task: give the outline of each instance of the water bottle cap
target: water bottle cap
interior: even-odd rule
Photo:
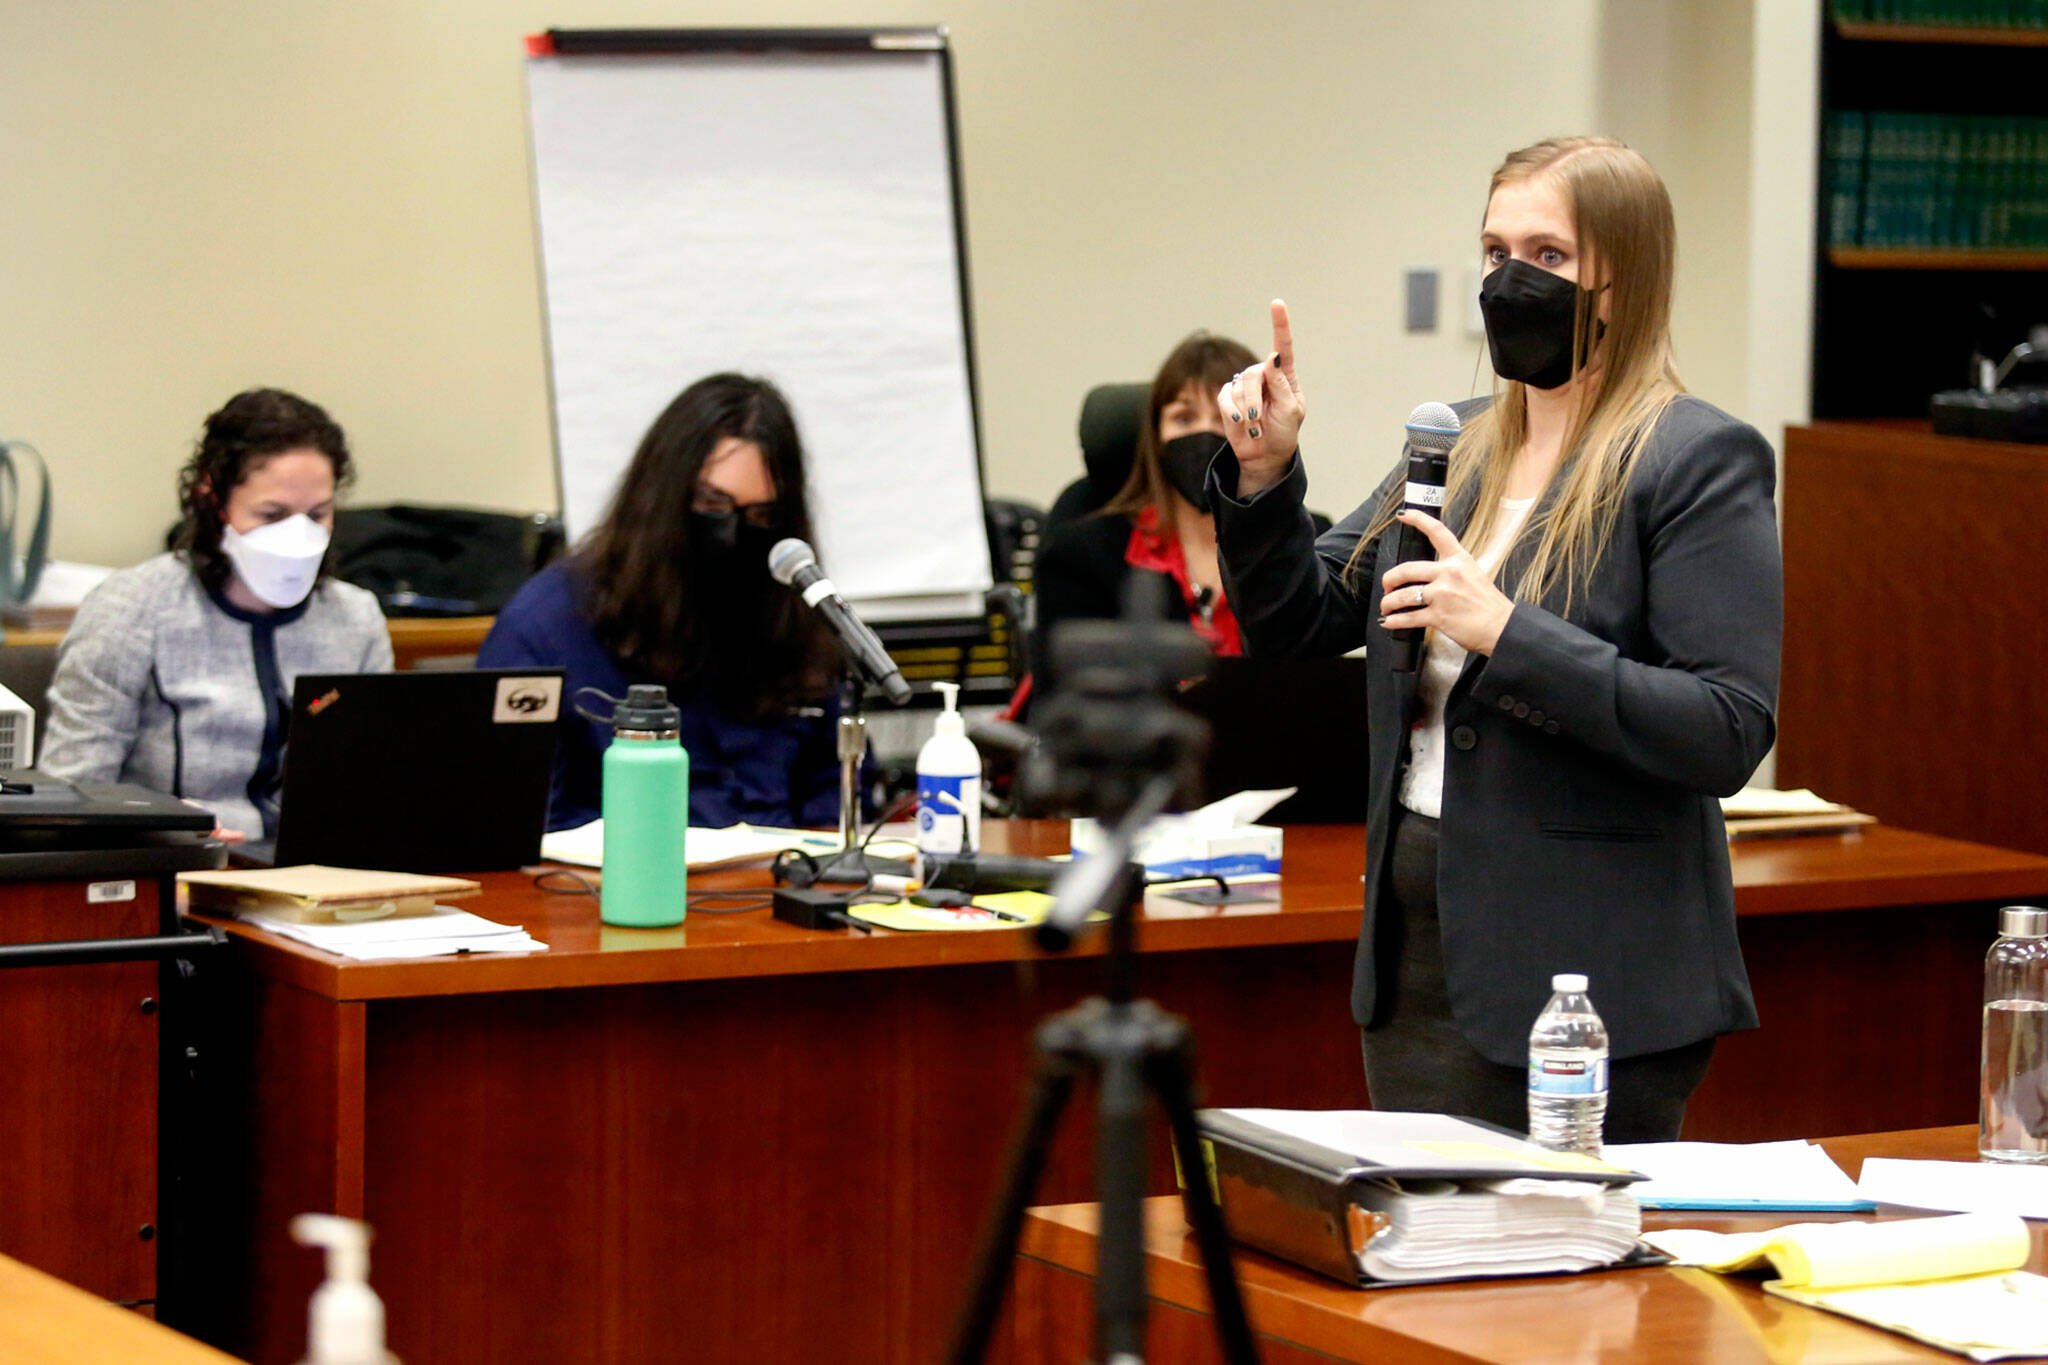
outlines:
[[[1585,974],[1573,973],[1559,973],[1552,977],[1552,990],[1558,993],[1584,993],[1588,987],[1588,978]]]
[[[644,731],[669,732],[677,730],[680,724],[680,710],[670,702],[666,687],[661,685],[636,684],[629,687],[627,698],[616,707],[613,718],[614,731]]]
[[[2048,909],[2026,906],[2006,906],[2000,910],[2000,934],[2010,937],[2031,938],[2048,937]]]

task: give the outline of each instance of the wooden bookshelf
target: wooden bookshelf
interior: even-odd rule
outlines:
[[[2048,47],[2048,29],[1911,25],[1837,21],[1834,28],[1840,37],[1853,41],[2016,47]]]
[[[1941,18],[1923,4],[1924,23],[1903,19],[1904,5],[1893,4],[1887,22],[1822,15],[1818,92],[1822,142],[1817,178],[1811,408],[1816,419],[1924,418],[1929,394],[1963,381],[1972,353],[2004,355],[2048,309],[2048,201],[2042,197],[2040,170],[2048,155],[2048,28],[1992,27],[1987,19]],[[1833,0],[1826,8],[1870,13],[1876,4]]]
[[[1827,249],[1829,265],[1843,269],[1878,270],[1948,270],[2031,271],[2048,270],[2048,249],[1900,248],[1853,247],[1834,246]]]

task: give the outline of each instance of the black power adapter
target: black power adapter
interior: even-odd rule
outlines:
[[[807,929],[830,930],[857,929],[864,933],[871,932],[871,926],[848,915],[849,898],[845,893],[828,891],[815,888],[777,887],[773,890],[772,912],[775,919]]]

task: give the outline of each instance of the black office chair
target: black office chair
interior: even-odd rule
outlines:
[[[1079,418],[1079,437],[1085,473],[1062,490],[1044,517],[1043,534],[1097,510],[1115,496],[1129,476],[1134,461],[1138,434],[1145,417],[1150,385],[1141,383],[1106,383],[1091,389],[1084,399]]]
[[[1146,417],[1150,385],[1143,383],[1109,383],[1096,386],[1085,396],[1078,425],[1085,474],[1064,488],[1045,515],[1040,534],[1049,536],[1058,526],[1076,520],[1102,507],[1122,489],[1134,464],[1139,433]],[[1311,515],[1318,534],[1330,528],[1330,518],[1312,510]]]

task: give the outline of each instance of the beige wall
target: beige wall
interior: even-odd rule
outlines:
[[[9,168],[0,242],[0,434],[34,440],[57,465],[61,556],[121,564],[148,554],[172,516],[171,476],[204,414],[238,387],[285,384],[327,403],[349,430],[363,465],[356,500],[452,501],[529,510],[555,501],[524,134],[521,34],[547,26],[948,23],[955,49],[990,490],[1045,501],[1076,471],[1072,427],[1082,392],[1104,378],[1145,378],[1179,334],[1203,325],[1263,346],[1266,298],[1292,302],[1312,413],[1306,437],[1317,505],[1348,509],[1394,455],[1400,420],[1418,400],[1467,394],[1486,376],[1460,318],[1486,173],[1504,150],[1549,133],[1602,127],[1639,141],[1671,178],[1682,226],[1679,352],[1693,387],[1738,412],[1749,402],[1752,50],[1764,36],[1747,0],[1406,0],[1120,3],[1111,0],[757,1],[744,6],[676,0],[351,0],[66,0],[12,5],[0,65],[0,164]],[[1418,265],[1445,272],[1444,326],[1432,337],[1400,332],[1400,272]],[[1813,0],[1754,0],[1784,18]]]

